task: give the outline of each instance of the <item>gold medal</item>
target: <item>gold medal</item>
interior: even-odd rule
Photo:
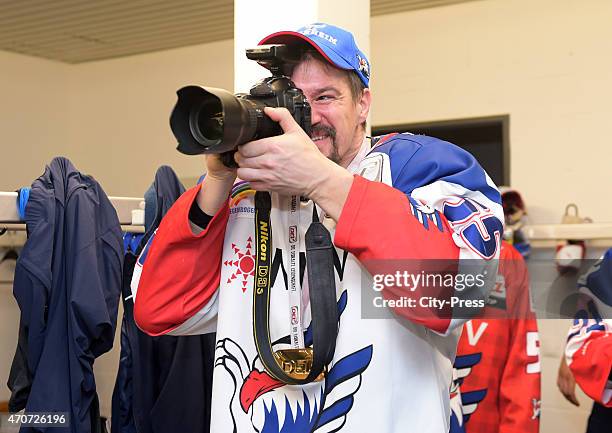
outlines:
[[[278,364],[287,375],[297,380],[303,380],[307,378],[312,368],[313,360],[313,348],[301,348],[299,349],[287,349],[275,351],[274,356]],[[319,381],[323,379],[325,374],[323,371],[314,381]]]

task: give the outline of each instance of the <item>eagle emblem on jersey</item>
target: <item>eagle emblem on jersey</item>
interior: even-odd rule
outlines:
[[[354,402],[354,396],[361,387],[361,376],[370,364],[373,352],[372,345],[365,347],[342,358],[329,367],[326,377],[321,381],[312,383],[303,387],[287,385],[274,379],[265,372],[258,357],[250,361],[242,348],[229,337],[217,342],[215,367],[223,367],[231,377],[234,384],[234,389],[229,406],[234,432],[249,431],[257,431],[263,433],[318,433],[339,431],[344,425]],[[346,307],[347,294],[344,290],[337,304],[340,316]],[[312,345],[312,330],[309,326],[305,332],[305,346]],[[273,347],[288,344],[290,338],[288,335],[273,343]]]

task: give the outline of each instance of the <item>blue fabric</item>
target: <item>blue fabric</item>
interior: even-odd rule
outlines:
[[[149,188],[144,194],[145,206],[145,221],[144,223],[145,227],[145,231],[148,231],[152,226],[155,220],[157,209],[157,194],[153,183]]]
[[[612,307],[612,247],[606,251],[601,259],[597,261],[587,273],[578,280],[578,287],[585,286],[593,293],[593,295],[606,305]]]
[[[586,433],[610,433],[610,427],[612,424],[612,407],[607,407],[603,406],[596,402],[595,402],[588,420],[587,430]]]
[[[460,185],[472,191],[478,191],[485,195],[491,202],[501,203],[501,196],[498,190],[491,183],[487,182],[486,173],[473,156],[465,150],[453,144],[436,138],[423,135],[403,134],[397,134],[378,145],[374,151],[389,154],[393,187],[407,193],[417,188],[431,183],[435,181],[444,181]]]
[[[19,216],[22,221],[25,219],[26,206],[28,202],[30,194],[31,188],[21,188],[18,193],[18,212]]]
[[[122,295],[124,307],[124,315],[122,319],[120,341],[121,346],[118,372],[112,397],[111,418],[111,432],[120,433],[137,433],[134,410],[134,384],[133,375],[137,374],[133,368],[134,356],[131,340],[135,331],[126,317],[133,317],[133,303],[125,300],[131,296],[130,284],[136,258],[134,254],[134,250],[126,249],[123,272],[123,280]],[[126,308],[130,309],[126,312]]]
[[[207,433],[210,427],[210,404],[212,392],[212,375],[214,363],[215,334],[176,337],[172,336],[151,337],[142,332],[135,323],[133,316],[134,305],[130,287],[134,266],[143,266],[136,263],[137,258],[152,238],[163,217],[177,199],[185,190],[171,167],[163,166],[157,171],[151,194],[145,195],[145,215],[154,215],[150,224],[146,223],[146,232],[137,249],[126,253],[123,277],[123,297],[124,315],[122,324],[120,364],[113,394],[111,433],[161,433],[188,432]],[[142,262],[147,257],[141,256]]]
[[[61,411],[70,413],[70,428],[40,428],[22,427],[20,432],[49,431],[56,433],[87,433],[100,431],[99,410],[93,371],[93,365],[95,358],[110,350],[113,344],[121,282],[123,252],[120,226],[116,212],[100,185],[91,177],[80,174],[66,158],[55,158],[46,169],[44,174],[33,183],[25,215],[28,237],[16,265],[13,293],[21,311],[20,326],[27,330],[27,367],[33,378],[25,412]]]
[[[458,185],[465,189],[482,194],[492,203],[501,204],[500,194],[484,170],[470,153],[448,142],[422,135],[404,134],[391,134],[381,138],[372,139],[377,142],[374,152],[388,154],[393,187],[408,195],[415,217],[418,206],[411,196],[415,189],[437,182],[444,182],[450,185]],[[498,239],[503,233],[503,220],[491,214],[482,218],[481,223],[468,225],[461,229],[461,236],[482,258],[492,259],[498,249]],[[454,222],[466,221],[473,215],[478,215],[481,205],[474,200],[461,200],[456,203],[445,203],[442,212],[452,226]],[[429,230],[430,223],[421,213],[423,225]]]
[[[129,252],[135,253],[137,251],[140,244],[145,234],[139,233],[124,233],[123,238],[123,242],[124,250],[126,254]]]

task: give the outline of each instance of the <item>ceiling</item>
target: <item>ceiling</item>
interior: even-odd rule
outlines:
[[[73,64],[157,51],[233,38],[233,0],[64,0],[0,0],[0,50],[4,50]],[[458,3],[473,0],[371,0],[371,15],[373,16]]]

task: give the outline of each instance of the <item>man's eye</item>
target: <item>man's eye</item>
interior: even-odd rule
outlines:
[[[317,97],[316,100],[319,101],[331,100],[332,98],[332,96],[330,95],[321,95]]]

